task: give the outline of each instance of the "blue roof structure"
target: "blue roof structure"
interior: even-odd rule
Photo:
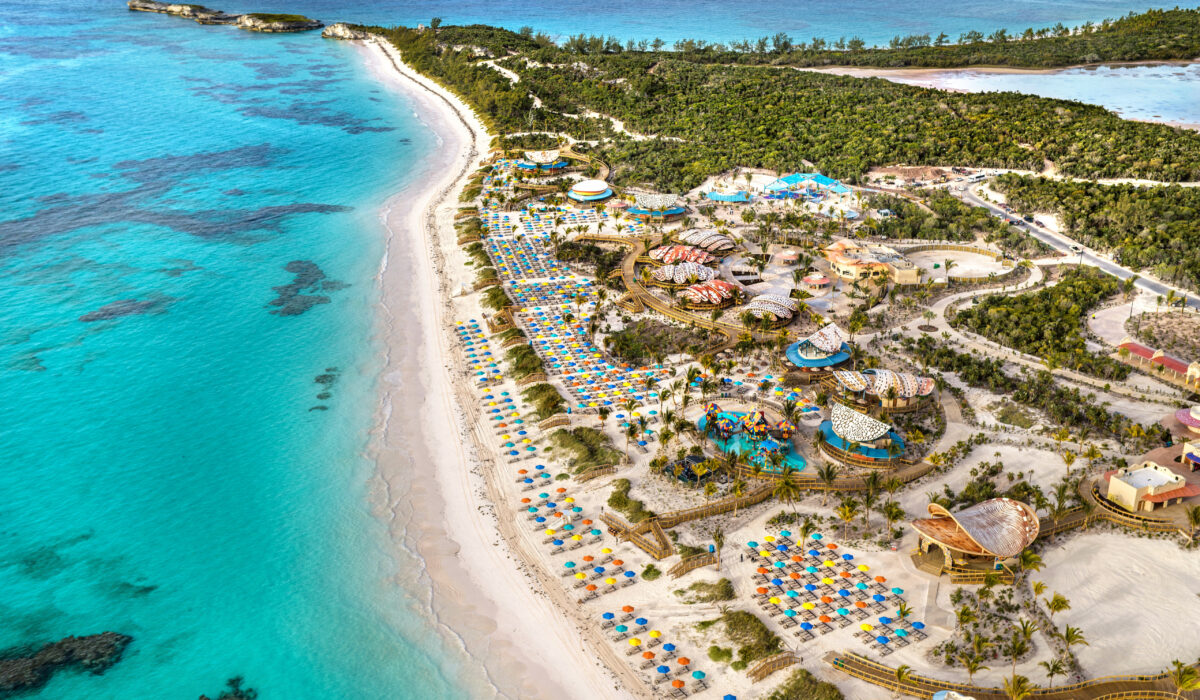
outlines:
[[[581,195],[572,191],[567,193],[568,197],[573,200],[583,202],[604,200],[614,195],[611,189],[608,189],[603,192],[593,195]]]
[[[683,214],[686,211],[684,207],[673,207],[662,210],[649,210],[644,208],[632,207],[626,210],[628,215],[641,216],[649,216],[653,215],[664,216],[675,216]]]
[[[516,164],[517,167],[525,170],[549,170],[560,169],[569,165],[569,161],[564,159],[560,159],[552,163],[544,164],[529,163],[525,161],[518,161]]]
[[[834,432],[831,420],[825,420],[820,424],[819,428],[828,444],[844,452],[849,452],[850,444]],[[891,458],[886,449],[862,446],[861,443],[852,453],[872,459],[887,460]],[[902,451],[905,446],[903,439],[894,431],[889,431],[886,436]]]
[[[821,358],[804,358],[799,353],[799,348],[802,343],[808,343],[807,339],[792,344],[785,351],[786,358],[797,367],[810,369],[830,367],[848,361],[850,358],[849,345],[844,342],[838,352]]]
[[[765,189],[770,192],[787,191],[802,186],[810,185],[839,194],[850,193],[850,189],[838,181],[818,173],[796,173],[781,177],[766,186]]]
[[[742,203],[749,202],[751,198],[746,191],[740,191],[733,193],[720,193],[715,191],[711,191],[706,194],[707,199],[714,201],[725,202],[740,202]]]

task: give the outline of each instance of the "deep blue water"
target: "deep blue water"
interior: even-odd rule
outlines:
[[[125,659],[102,677],[60,673],[38,698],[193,698],[218,692],[225,678],[242,673],[264,698],[460,698],[471,668],[430,629],[417,562],[387,546],[386,531],[367,506],[371,464],[363,455],[373,414],[379,349],[374,338],[375,275],[384,246],[376,211],[388,194],[421,176],[420,163],[433,144],[406,104],[371,81],[353,47],[312,36],[265,36],[125,10],[121,2],[40,2],[0,4],[0,456],[0,649],[113,629],[135,637]],[[873,42],[900,33],[1094,20],[1147,6],[1140,3],[965,2],[892,5],[852,0],[775,4],[609,2],[585,11],[551,2],[388,2],[353,5],[305,0],[267,5],[213,3],[227,10],[296,10],[327,20],[414,24],[439,14],[448,23],[484,21],[563,34],[584,31],[636,38],[743,38],[784,30],[799,37],[856,35]]]

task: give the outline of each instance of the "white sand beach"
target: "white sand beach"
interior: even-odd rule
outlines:
[[[432,610],[448,636],[459,638],[466,652],[483,664],[487,677],[471,697],[624,697],[568,616],[545,594],[525,559],[510,549],[512,510],[494,508],[494,462],[476,451],[478,436],[470,437],[461,381],[454,380],[447,313],[451,289],[457,289],[454,260],[461,254],[454,242],[451,221],[463,179],[486,151],[491,136],[463,105],[446,91],[393,62],[380,45],[369,42],[362,49],[370,71],[390,88],[402,92],[440,141],[440,147],[426,163],[421,185],[394,197],[381,213],[389,235],[387,255],[381,269],[383,332],[388,352],[381,390],[380,420],[373,448],[378,464],[378,510],[391,523],[397,547],[412,547],[425,562],[432,587]],[[451,235],[435,239],[430,229],[435,225]],[[464,668],[464,681],[479,673]]]

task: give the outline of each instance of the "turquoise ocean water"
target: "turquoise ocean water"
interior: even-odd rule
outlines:
[[[0,5],[0,453],[0,649],[112,629],[135,637],[125,659],[102,677],[60,673],[37,698],[195,698],[240,673],[267,698],[462,698],[465,659],[431,630],[418,560],[392,552],[385,529],[367,507],[372,465],[364,454],[374,410],[379,347],[374,338],[375,283],[384,241],[376,212],[388,194],[418,179],[433,142],[404,101],[373,82],[353,47],[307,35],[264,36],[157,15],[127,12],[121,2],[30,2]],[[1144,7],[1141,3],[957,2],[895,8],[861,0],[785,4],[752,10],[719,3],[610,3],[585,16],[544,0],[509,3],[389,2],[348,6],[306,0],[269,6],[222,5],[223,10],[297,10],[327,20],[414,24],[436,14],[451,22],[489,21],[565,34],[582,30],[626,37],[742,38],[777,31],[881,40],[899,31],[948,30],[1096,19]]]

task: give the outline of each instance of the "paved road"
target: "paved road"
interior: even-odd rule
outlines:
[[[1057,251],[1065,254],[1085,264],[1097,267],[1105,272],[1122,280],[1128,279],[1135,276],[1135,272],[1109,259],[1102,257],[1084,248],[1080,254],[1073,251],[1071,246],[1080,246],[1077,242],[1063,235],[1022,221],[1022,227],[1033,236]],[[964,201],[975,206],[983,207],[996,216],[1003,218],[1016,218],[1014,214],[1006,211],[998,205],[985,201],[969,189],[962,193],[958,193]],[[1165,298],[1169,290],[1173,290],[1180,295],[1185,291],[1155,280],[1139,278],[1135,286]],[[1200,299],[1189,293],[1186,298],[1189,307],[1200,311]]]

